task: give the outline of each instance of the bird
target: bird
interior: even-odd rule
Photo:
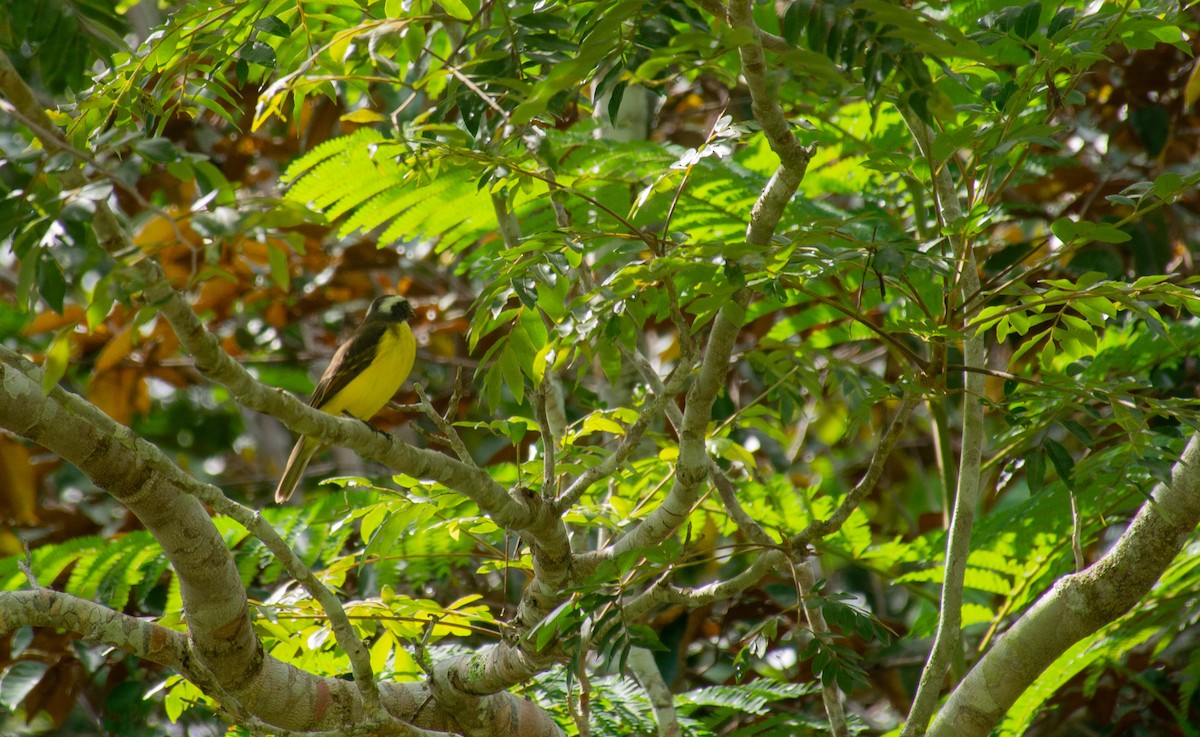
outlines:
[[[348,415],[366,422],[385,406],[399,389],[413,368],[415,357],[415,338],[408,323],[414,313],[410,303],[401,296],[389,295],[374,299],[362,322],[338,349],[315,387],[309,405],[334,416]],[[324,446],[319,439],[301,435],[292,450],[275,493],[276,503],[284,503],[292,495],[313,455]]]

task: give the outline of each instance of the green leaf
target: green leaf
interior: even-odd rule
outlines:
[[[654,651],[661,652],[670,652],[669,648],[663,644],[656,631],[647,625],[637,624],[629,625],[627,630],[633,645]]]
[[[1074,488],[1073,471],[1075,463],[1070,454],[1062,444],[1051,438],[1045,438],[1043,442],[1047,455],[1059,476],[1069,488]]]
[[[509,343],[500,354],[499,363],[499,368],[504,378],[504,382],[518,402],[524,402],[524,383],[520,358]]]
[[[1031,495],[1040,492],[1044,485],[1046,462],[1046,456],[1044,450],[1039,448],[1031,452],[1026,458],[1026,481]]]
[[[537,297],[537,303],[555,323],[561,322],[566,315],[566,309],[564,298],[569,287],[567,280],[560,278],[554,286],[539,282],[536,287]]]
[[[531,426],[532,422],[522,419],[518,420],[510,420],[504,423],[505,433],[514,445],[519,444],[524,438]]]
[[[1077,422],[1070,420],[1062,420],[1061,424],[1085,446],[1090,447],[1095,444],[1095,439],[1087,429]]]
[[[1037,31],[1039,23],[1042,5],[1038,0],[1034,0],[1026,5],[1022,8],[1014,23],[1012,30],[1018,37],[1027,40]]]
[[[437,0],[438,4],[445,10],[448,15],[458,20],[469,21],[473,18],[473,12],[460,0]]]
[[[1177,194],[1181,191],[1195,186],[1194,183],[1190,184],[1184,177],[1177,173],[1173,172],[1167,172],[1156,177],[1152,186],[1150,193],[1165,201],[1170,201]]]
[[[63,314],[67,282],[58,262],[47,249],[42,251],[41,255],[37,262],[37,278],[39,294],[49,307],[59,314]]]
[[[89,331],[95,331],[98,326],[102,324],[109,314],[115,301],[115,297],[112,282],[113,274],[109,273],[102,277],[94,286],[86,310],[86,319]]]
[[[68,366],[72,347],[71,337],[74,331],[73,326],[58,331],[46,352],[42,367],[43,371],[42,384],[43,394],[48,395],[65,374]]]
[[[1065,242],[1074,239],[1106,243],[1123,243],[1128,241],[1132,238],[1128,233],[1111,224],[1085,221],[1069,221],[1065,219],[1060,219],[1050,226],[1053,233]]]
[[[239,59],[271,69],[275,68],[276,64],[276,57],[275,50],[269,45],[260,41],[254,40],[246,43],[241,49],[238,56]]]
[[[512,284],[513,290],[522,304],[530,311],[536,310],[537,306],[537,299],[536,288],[530,289],[531,284],[525,279],[513,279]]]
[[[1074,7],[1065,7],[1058,10],[1051,20],[1047,28],[1046,37],[1055,41],[1059,33],[1069,27],[1075,18],[1076,10]]]
[[[286,251],[273,243],[268,243],[268,260],[270,272],[273,280],[284,292],[290,291],[290,274],[288,266],[288,259]]]
[[[581,429],[578,435],[579,437],[596,432],[604,432],[620,436],[625,434],[625,428],[618,423],[598,413],[593,413],[584,419]]]
[[[46,664],[31,660],[20,660],[7,668],[0,679],[0,705],[4,706],[10,714],[17,712],[18,708],[25,698],[38,684],[48,669]]]
[[[1135,134],[1145,149],[1146,155],[1150,158],[1157,157],[1164,147],[1169,139],[1171,123],[1171,115],[1162,105],[1150,105],[1143,107],[1133,107],[1129,113],[1129,123]]]
[[[781,21],[781,32],[783,37],[789,45],[795,46],[801,34],[807,24],[809,8],[804,3],[790,2]]]
[[[575,598],[570,598],[560,604],[535,625],[532,632],[534,639],[535,648],[540,652],[547,646],[560,631],[564,629],[566,624],[576,612],[576,602]]]
[[[165,138],[157,137],[136,141],[133,145],[134,150],[150,161],[157,162],[163,162],[174,161],[180,157],[180,151],[173,142]]]
[[[362,518],[360,524],[360,535],[361,539],[370,543],[375,532],[380,526],[386,518],[388,511],[388,505],[384,504],[377,504],[372,506],[368,512]]]
[[[1052,223],[1050,227],[1053,234],[1063,242],[1066,243],[1074,239],[1077,232],[1076,223],[1068,218],[1060,218]]]
[[[741,445],[728,438],[713,438],[709,440],[709,451],[726,460],[742,464],[748,469],[754,469],[757,465],[753,455]]]
[[[252,23],[253,27],[270,35],[286,38],[291,35],[291,29],[276,16],[272,15],[258,18]]]

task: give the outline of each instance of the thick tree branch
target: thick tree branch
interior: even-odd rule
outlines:
[[[223,541],[197,498],[178,494],[177,480],[182,475],[159,451],[79,397],[55,388],[48,397],[41,392],[40,369],[5,348],[0,351],[0,425],[57,453],[130,508],[154,535],[179,576],[193,649],[208,669],[222,675],[234,691],[255,677],[262,657],[261,648],[250,626],[248,608],[240,578]]]
[[[186,676],[202,667],[237,703],[232,707],[285,730],[333,730],[352,724],[373,724],[382,734],[413,735],[412,727],[441,730],[456,729],[456,714],[428,706],[429,690],[422,684],[383,684],[381,699],[388,712],[413,723],[373,719],[366,710],[358,684],[342,679],[317,677],[265,655],[251,627],[245,593],[226,546],[200,502],[201,498],[251,528],[262,523],[256,513],[231,502],[213,487],[200,484],[169,461],[162,452],[79,397],[55,387],[48,396],[42,394],[39,369],[5,348],[0,354],[0,425],[49,449],[77,467],[136,514],[162,546],[181,583],[191,656],[199,662],[180,671]],[[513,694],[498,693],[478,699],[480,720],[496,717],[488,729],[462,733],[480,735],[523,734],[558,735],[557,728],[547,715]],[[274,530],[259,530],[265,542],[270,546]],[[518,716],[527,722],[506,721]],[[277,551],[286,565],[289,557]]]
[[[759,30],[752,16],[750,0],[731,0],[728,9],[728,21],[732,27],[742,28],[749,32],[752,40],[738,47],[743,76],[749,88],[754,116],[762,126],[771,149],[780,158],[780,165],[752,209],[747,235],[747,243],[765,246],[769,243],[785,207],[795,193],[805,174],[812,152],[800,144],[794,135],[767,76],[767,68]]]
[[[931,737],[985,737],[1026,689],[1071,646],[1129,611],[1151,588],[1191,538],[1200,522],[1200,434],[1194,434],[1172,472],[1170,485],[1159,485],[1109,552],[1085,571],[1064,577],[1006,632],[952,692],[928,731]]]
[[[542,652],[538,652],[528,638],[522,638],[517,644],[499,643],[481,648],[476,652],[447,659],[437,664],[432,675],[433,691],[439,702],[449,713],[471,712],[483,697],[499,693],[564,660],[565,655],[551,644]]]
[[[77,633],[89,640],[110,645],[143,659],[168,667],[205,689],[206,675],[194,668],[187,635],[132,616],[117,612],[103,605],[47,588],[36,588],[31,590],[0,592],[0,635],[6,635],[25,625],[61,628]]]

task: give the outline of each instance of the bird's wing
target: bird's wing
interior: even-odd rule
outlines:
[[[310,405],[319,409],[367,367],[374,359],[377,347],[387,326],[384,322],[370,321],[361,325],[347,341],[340,346],[318,383],[310,400]]]

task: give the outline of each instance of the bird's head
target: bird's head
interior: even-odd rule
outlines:
[[[392,321],[407,321],[413,316],[414,312],[409,302],[401,296],[389,295],[376,298],[369,307],[366,319],[382,319]]]

